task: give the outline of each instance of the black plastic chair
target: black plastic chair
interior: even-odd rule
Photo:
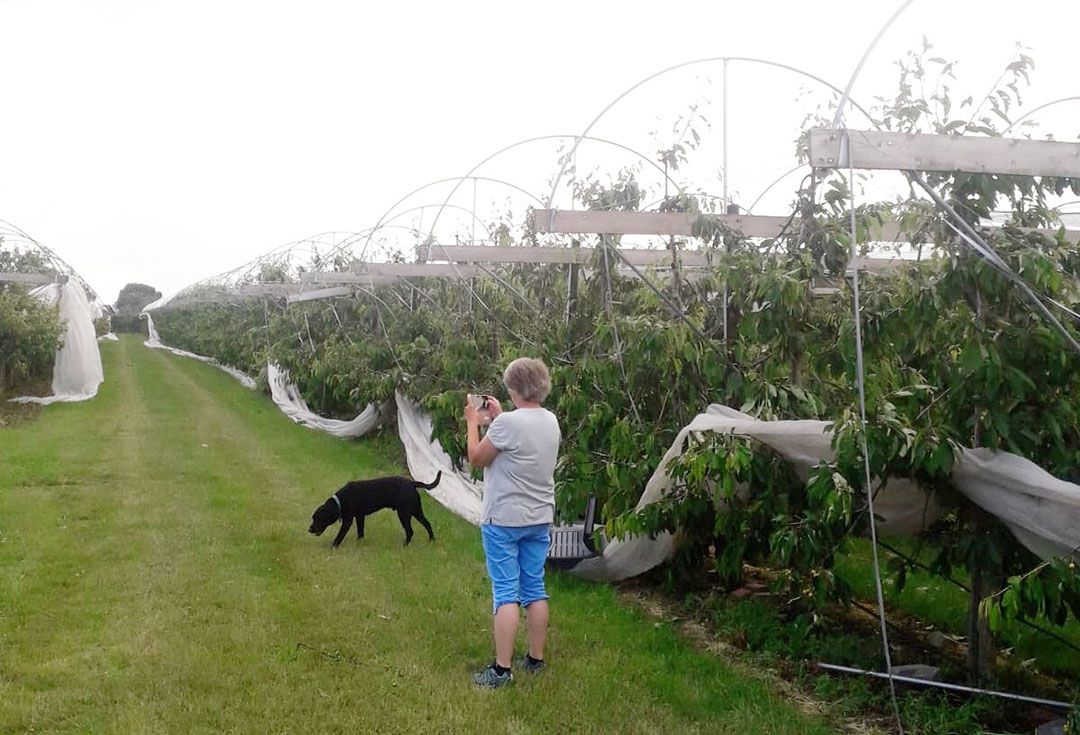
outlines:
[[[603,539],[598,547],[594,533],[599,523],[596,517],[597,501],[596,496],[589,496],[583,523],[553,526],[551,530],[551,539],[546,560],[555,567],[568,568],[583,560],[597,556],[602,552]]]

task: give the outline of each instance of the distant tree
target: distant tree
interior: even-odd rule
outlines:
[[[129,283],[121,289],[115,306],[118,315],[130,315],[137,316],[146,305],[160,298],[162,294],[151,286],[139,283]]]
[[[151,286],[139,283],[130,283],[121,288],[115,307],[116,313],[112,318],[112,327],[114,332],[121,333],[129,332],[140,333],[145,332],[145,323],[139,319],[139,315],[145,306],[160,298],[162,294]]]

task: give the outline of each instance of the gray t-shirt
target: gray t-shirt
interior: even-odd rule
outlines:
[[[484,470],[484,491],[482,509],[482,523],[516,527],[552,523],[554,518],[554,473],[561,435],[557,419],[551,412],[543,408],[519,408],[499,414],[487,429],[486,437],[499,452],[492,463]]]

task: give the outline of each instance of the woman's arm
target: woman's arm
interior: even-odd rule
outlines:
[[[493,462],[499,451],[486,437],[481,440],[479,436],[479,418],[478,411],[472,403],[467,401],[465,406],[464,413],[467,424],[467,453],[469,464],[474,467],[485,468]]]

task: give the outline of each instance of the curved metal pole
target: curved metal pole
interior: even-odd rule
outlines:
[[[41,245],[33,237],[17,226],[5,220],[0,219],[0,224],[14,234],[17,234],[25,238],[36,245]]]
[[[702,191],[689,194],[683,194],[692,197],[699,197],[705,199],[724,201],[724,196],[709,193],[707,192]],[[663,198],[651,201],[645,204],[641,209],[641,211],[647,211],[652,207],[662,204],[669,197],[663,197]]]
[[[286,253],[296,247],[311,243],[319,243],[324,236],[341,234],[345,236],[340,243],[325,253],[323,257],[330,258],[339,253],[346,247],[356,242],[365,235],[373,235],[375,231],[382,229],[402,229],[420,237],[423,233],[418,228],[390,223],[396,219],[416,211],[441,206],[440,204],[431,203],[408,209],[398,213],[388,220],[373,227],[356,232],[346,232],[328,231],[283,244],[249,261],[221,273],[201,279],[182,288],[171,298],[175,299],[191,289],[213,285],[212,281],[248,272],[261,263],[272,257]],[[492,232],[490,226],[471,210],[457,205],[448,205],[452,208],[460,209],[470,214],[483,226],[490,236]]]
[[[915,0],[905,0],[879,30],[864,52],[850,78],[846,86],[833,123],[833,128],[839,128],[842,120],[844,102],[850,100],[850,93],[865,64],[881,39],[898,17],[912,4]]]
[[[1035,113],[1041,110],[1064,102],[1080,100],[1080,96],[1068,96],[1045,103],[1034,108],[1012,122],[1001,132],[1003,136],[1011,130],[1015,126]]]
[[[528,196],[542,206],[543,202],[533,193],[517,185],[499,178],[467,175],[469,176],[449,177],[432,181],[417,188],[404,195],[382,214],[376,222],[375,229],[402,203],[411,197],[427,188],[441,184],[451,182],[461,183],[466,180],[479,180],[495,182],[512,188]],[[367,241],[364,248],[366,252]]]
[[[872,561],[882,649],[889,684],[891,704],[900,734],[904,735],[905,731],[897,698],[890,652],[878,549],[877,529],[874,514],[873,497],[867,434],[863,340],[861,328],[862,321],[860,305],[859,272],[856,258],[857,248],[855,208],[855,187],[854,172],[850,159],[847,164],[850,193],[850,205],[851,259],[856,262],[853,272],[852,286],[855,333],[854,338],[856,362],[856,383],[860,422],[860,436],[866,486],[870,534],[872,543]],[[843,126],[843,105],[868,58],[893,22],[909,7],[914,0],[905,0],[882,27],[868,46],[850,78],[834,118],[833,128],[838,129]],[[846,145],[843,156],[847,157]]]
[[[841,96],[842,102],[846,95],[842,90],[823,79],[796,67],[781,63],[753,57],[731,56],[719,56],[691,60],[660,70],[636,83],[620,94],[599,112],[587,126],[569,153],[567,159],[577,150],[579,139],[585,139],[588,133],[607,112],[625,97],[651,80],[673,71],[693,65],[716,62],[728,62],[735,61],[760,64],[790,71],[822,84]],[[547,208],[551,207],[558,186],[566,169],[565,161],[556,177],[547,201]],[[872,122],[872,118],[866,110],[848,97],[847,101],[866,116]]]
[[[339,234],[345,235],[345,241],[358,236],[362,233],[348,232],[327,231],[282,244],[271,249],[240,265],[218,274],[206,278],[196,282],[187,288],[204,284],[212,280],[231,276],[235,274],[250,272],[253,268],[272,257],[284,254],[302,245],[322,242],[321,238],[325,236],[335,236]]]
[[[377,231],[390,227],[409,230],[419,237],[424,233],[416,228],[388,224],[399,218],[411,213],[431,208],[444,206],[440,204],[430,203],[410,208],[397,213],[387,219],[385,213],[379,223],[362,231],[350,242],[341,244],[343,245],[327,253],[327,257],[337,254],[344,246],[352,244],[361,237],[367,235],[364,245],[358,259],[363,260],[372,239]],[[490,238],[493,233],[490,225],[477,215],[475,211],[464,206],[448,204],[449,208],[461,210],[471,215],[474,222],[478,222],[485,230]]]
[[[448,195],[444,203],[448,203],[463,181],[471,177],[474,172],[489,161],[506,152],[520,146],[543,140],[562,139],[574,139],[574,144],[570,151],[563,156],[563,162],[560,177],[565,170],[566,166],[582,140],[588,140],[611,145],[634,154],[654,167],[669,182],[681,193],[682,189],[659,164],[639,151],[623,144],[608,139],[583,135],[547,135],[533,137],[516,142],[504,147],[489,155],[471,168],[454,187]],[[436,213],[429,232],[429,238],[432,234],[442,211]],[[550,208],[550,197],[546,204]]]
[[[74,277],[89,294],[93,294],[95,299],[100,300],[98,292],[89,285],[79,272],[53,250],[33,237],[19,227],[5,220],[0,220],[0,229],[5,229],[8,233],[24,239],[28,243],[40,251],[44,256],[50,267],[70,277]]]
[[[451,204],[444,202],[441,204],[426,204],[410,208],[396,214],[394,216],[375,226],[368,233],[360,258],[362,260],[367,251],[371,239],[377,231],[387,223],[413,212],[439,207],[441,212],[443,208],[450,208],[459,210],[468,214],[486,230],[489,238],[492,236],[492,230],[489,224],[476,214],[474,210],[460,205]],[[430,240],[433,236],[433,228],[427,235]],[[418,236],[422,234],[419,230],[415,230]]]
[[[752,214],[753,210],[765,195],[774,187],[789,176],[808,165],[801,163],[783,174],[765,188],[746,211],[747,215]]]
[[[423,185],[411,191],[399,199],[389,208],[384,213],[377,221],[376,226],[398,206],[412,196],[427,188],[444,183],[466,180],[487,181],[501,184],[512,188],[519,192],[524,194],[538,203],[542,205],[543,201],[533,193],[517,185],[502,179],[492,177],[480,176],[469,176],[463,177],[460,176],[456,177],[449,177],[436,180]]]
[[[281,254],[299,245],[314,242],[326,235],[337,235],[337,232],[327,231],[277,246],[266,252],[250,260],[223,272],[198,280],[180,289],[170,298],[175,298],[185,291],[196,287],[210,285],[210,281],[231,276],[247,269],[248,271],[256,265],[270,257]],[[362,235],[365,231],[357,233],[350,233],[346,232],[340,233],[347,235],[346,240]]]
[[[364,229],[358,233],[356,237],[346,242],[344,242],[327,253],[325,257],[332,257],[343,251],[345,247],[352,245],[361,237],[368,235],[370,239],[374,232],[381,229],[398,229],[407,231],[413,234],[418,238],[422,236],[422,231],[414,227],[397,224],[389,224],[395,219],[400,216],[411,212],[415,210],[407,210],[404,212],[395,216],[389,220],[373,227]],[[365,250],[367,245],[365,241]]]

